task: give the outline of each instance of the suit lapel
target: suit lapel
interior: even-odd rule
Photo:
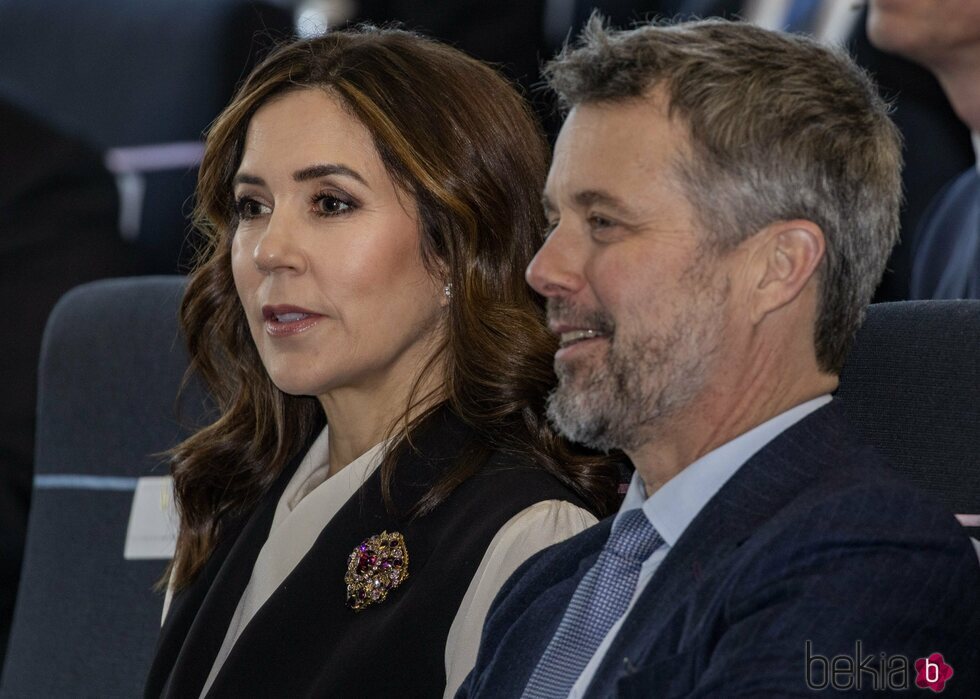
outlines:
[[[354,547],[368,536],[384,531],[399,531],[404,534],[410,551],[412,569],[423,567],[429,554],[411,528],[403,527],[380,506],[380,473],[376,470],[331,519],[308,551],[243,628],[209,691],[208,696],[245,696],[249,695],[248,668],[262,658],[275,658],[275,667],[268,672],[296,677],[309,673],[313,676],[318,663],[323,662],[322,645],[315,641],[320,629],[334,629],[352,613],[346,605],[344,581],[348,558]],[[242,592],[251,575],[257,553],[236,566],[235,576],[243,579]],[[291,644],[295,645],[288,654],[277,656],[284,628],[288,628]],[[219,647],[232,615],[220,618],[221,637],[217,639]],[[416,579],[411,575],[395,594],[403,593]],[[201,687],[210,668],[210,662],[204,677],[194,677],[192,686]],[[293,689],[283,687],[283,696],[291,696]],[[383,612],[390,612],[390,604],[378,607]]]
[[[473,686],[469,696],[519,696],[555,633],[582,578],[594,564],[609,535],[614,517],[611,516],[556,547],[560,554],[542,553],[521,577],[517,572],[498,594],[498,601],[506,599],[506,603],[491,609],[486,621],[477,667],[488,661],[482,654],[493,652],[493,665],[504,669],[506,680],[488,673],[481,678],[486,684]],[[486,639],[505,634],[504,642],[487,646]],[[506,637],[520,639],[520,642],[508,643]]]
[[[586,693],[589,697],[605,696],[614,690],[617,679],[642,663],[648,663],[657,656],[678,652],[665,630],[710,570],[723,566],[741,544],[819,476],[820,469],[841,461],[837,439],[850,434],[838,403],[834,401],[792,426],[749,459],[709,502],[688,527],[658,569],[634,605],[609,649]]]

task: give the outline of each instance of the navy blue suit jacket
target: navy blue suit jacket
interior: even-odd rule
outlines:
[[[853,434],[836,401],[801,420],[756,454],[719,490],[681,536],[633,607],[588,689],[588,697],[767,697],[814,696],[806,686],[808,640],[811,656],[856,655],[855,644],[861,642],[860,661],[882,653],[907,656],[909,664],[938,650],[955,670],[943,696],[976,696],[980,683],[980,566],[967,537],[952,516],[898,479],[874,451]],[[549,548],[524,564],[501,590],[488,616],[476,665],[456,697],[518,697],[555,630],[580,579],[595,560],[611,529],[611,518],[565,542]],[[813,685],[826,681],[819,659],[809,665]],[[871,675],[864,672],[861,695],[876,696]]]
[[[918,234],[914,256],[910,289],[911,299],[947,299],[980,298],[980,172],[975,168],[971,168],[953,181],[936,199],[928,211]]]

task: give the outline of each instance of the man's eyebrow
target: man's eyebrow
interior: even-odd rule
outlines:
[[[363,177],[350,167],[340,164],[318,164],[304,168],[293,173],[293,179],[297,182],[303,182],[328,176],[337,175],[348,177],[357,181],[367,186],[367,184]]]
[[[575,205],[581,208],[585,208],[597,204],[610,208],[619,213],[627,214],[631,212],[630,208],[620,199],[609,193],[599,190],[585,190],[575,193],[572,198]],[[558,210],[558,208],[546,193],[541,197],[541,203],[545,214],[550,214]]]
[[[598,204],[612,209],[617,212],[625,214],[630,213],[630,208],[620,199],[613,195],[601,190],[584,190],[573,194],[573,200],[577,206],[584,208]]]

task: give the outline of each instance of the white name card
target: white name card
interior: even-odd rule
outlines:
[[[178,517],[174,501],[172,477],[139,477],[135,491],[127,529],[124,551],[124,558],[128,560],[169,559],[174,555],[178,528]]]

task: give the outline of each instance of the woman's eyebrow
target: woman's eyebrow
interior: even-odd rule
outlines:
[[[242,172],[238,172],[233,178],[232,185],[236,186],[240,184],[245,184],[259,186],[264,186],[265,182],[262,178]]]
[[[367,184],[363,177],[350,167],[340,164],[316,164],[297,171],[293,174],[293,179],[298,182],[302,182],[327,176],[338,175],[351,178],[367,186]]]
[[[317,164],[299,170],[293,173],[293,178],[297,183],[334,175],[345,176],[367,185],[366,181],[358,172],[347,166],[339,164]],[[234,177],[232,182],[233,186],[244,184],[259,186],[265,186],[265,181],[260,177],[244,172],[239,172]]]

